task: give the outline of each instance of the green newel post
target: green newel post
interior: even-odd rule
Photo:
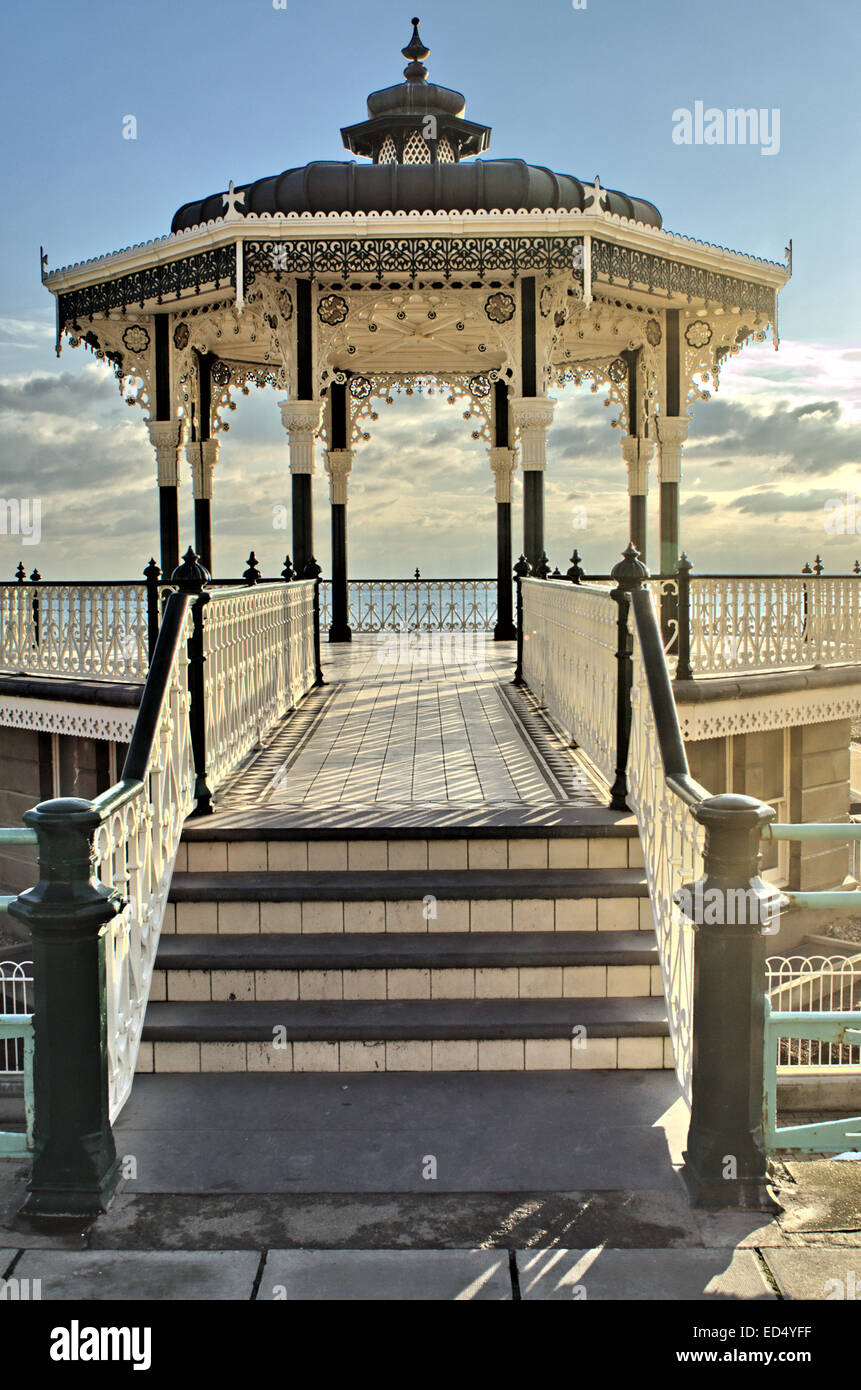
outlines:
[[[767,1189],[767,1158],[763,1137],[765,979],[763,936],[773,933],[784,897],[760,878],[760,839],[764,826],[774,818],[774,809],[748,796],[729,794],[710,798],[693,807],[693,813],[705,828],[704,878],[684,887],[678,901],[695,932],[692,1055],[692,1108],[683,1173],[694,1206],[772,1208],[775,1204]]]
[[[101,820],[88,802],[74,797],[43,802],[23,815],[24,823],[38,834],[40,881],[9,906],[9,911],[32,935],[35,991],[34,1021],[36,1042],[34,1068],[35,1120],[33,1169],[23,1213],[56,1217],[89,1217],[105,1210],[118,1181],[118,1163],[109,1116],[105,943],[107,926],[123,906],[122,899],[95,880],[93,839]]]

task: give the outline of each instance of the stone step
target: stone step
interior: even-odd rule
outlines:
[[[177,935],[161,937],[150,998],[159,1001],[248,1001],[535,998],[662,996],[662,983],[654,934],[639,931],[602,934],[591,932],[507,933],[345,934]]]
[[[166,933],[449,932],[592,930],[628,931],[653,929],[644,871],[637,868],[532,870],[267,872],[175,873],[163,929]]]
[[[360,1001],[152,1002],[148,1010],[137,1069],[144,1072],[247,1071],[386,1071],[659,1069],[671,1064],[665,1005],[660,997],[611,998]]]
[[[275,830],[222,829],[215,831],[198,821],[185,828],[176,863],[177,872],[273,872],[328,870],[392,870],[541,869],[642,867],[642,852],[635,825],[628,816],[622,822],[560,826],[534,826],[430,827],[407,827],[385,830],[352,828],[347,831]]]

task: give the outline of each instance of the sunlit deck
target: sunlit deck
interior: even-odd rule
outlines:
[[[620,819],[605,810],[607,794],[580,755],[569,747],[543,715],[534,697],[512,686],[515,644],[497,643],[480,634],[426,634],[421,637],[359,636],[349,645],[323,646],[326,687],[312,692],[299,709],[282,721],[262,752],[254,753],[219,792],[216,815],[189,822],[186,833],[193,837],[196,825],[209,836],[220,825],[231,828],[395,827],[413,826],[548,825]]]

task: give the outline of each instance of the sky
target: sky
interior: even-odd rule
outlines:
[[[467,116],[493,127],[489,158],[517,157],[645,197],[659,206],[667,229],[781,262],[791,237],[794,275],[780,297],[780,348],[754,346],[725,364],[718,393],[693,412],[683,470],[682,542],[698,571],[796,571],[819,552],[829,573],[847,570],[861,555],[861,356],[856,233],[859,219],[857,67],[861,50],[861,7],[853,0],[724,0],[720,6],[694,8],[688,0],[439,0],[419,7],[431,78],[466,94]],[[54,268],[167,233],[174,209],[195,197],[317,159],[345,159],[339,127],[364,118],[366,93],[401,80],[411,9],[387,0],[309,4],[304,0],[151,0],[143,11],[95,0],[5,7],[1,23],[5,194],[0,222],[0,498],[40,504],[40,536],[0,533],[0,578],[11,578],[19,559],[48,578],[128,578],[137,575],[158,545],[154,458],[140,410],[123,404],[113,374],[81,350],[54,355],[54,303],[38,278],[40,245]],[[486,454],[456,405],[414,398],[386,406],[357,454],[350,486],[350,569],[354,577],[490,575],[495,571],[494,491]],[[590,572],[605,572],[627,541],[625,471],[603,395],[571,386],[562,391],[549,439],[546,497],[548,555],[563,571],[576,544]],[[217,465],[213,510],[215,570],[238,575],[252,546],[266,575],[279,571],[290,535],[277,527],[290,494],[286,440],[272,390],[240,399]],[[699,102],[720,109],[752,106],[769,112],[769,146],[678,144],[674,114]],[[320,462],[315,490],[315,545],[325,574],[329,563],[327,490]],[[183,463],[181,544],[193,539],[191,485]],[[657,486],[650,493],[650,556],[657,556]],[[137,119],[137,139],[122,138],[128,115]],[[521,526],[519,487],[515,499],[515,545]]]

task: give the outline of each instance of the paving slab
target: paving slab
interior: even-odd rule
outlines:
[[[118,1152],[136,1158],[138,1178],[125,1189],[137,1193],[407,1193],[676,1189],[671,1153],[684,1136],[671,1133],[683,1123],[675,1078],[667,1073],[513,1073],[339,1074],[140,1076],[116,1129]],[[428,1156],[435,1160],[434,1176],[429,1177]]]
[[[14,1270],[16,1279],[40,1280],[42,1301],[82,1301],[247,1300],[251,1298],[260,1262],[259,1254],[252,1251],[93,1251],[31,1250],[24,1253]]]
[[[780,1197],[787,1207],[781,1222],[787,1232],[854,1231],[861,1229],[861,1163],[827,1159],[795,1157],[784,1162],[789,1181],[781,1186]]]
[[[321,1301],[505,1301],[513,1298],[508,1252],[504,1251],[459,1250],[412,1251],[394,1250],[357,1251],[275,1250],[268,1253],[257,1296],[262,1300]]]
[[[784,1298],[794,1300],[861,1301],[861,1249],[845,1247],[809,1247],[802,1249],[766,1250],[763,1256]]]
[[[763,1213],[754,1211],[710,1211],[692,1208],[691,1216],[699,1232],[702,1245],[707,1248],[750,1248],[779,1247],[787,1242],[780,1225],[778,1216],[770,1217]]]
[[[688,1249],[640,1250],[615,1250],[598,1247],[588,1250],[547,1249],[516,1253],[521,1300],[551,1301],[602,1300],[664,1301],[724,1299],[775,1299],[754,1251],[713,1251]]]

